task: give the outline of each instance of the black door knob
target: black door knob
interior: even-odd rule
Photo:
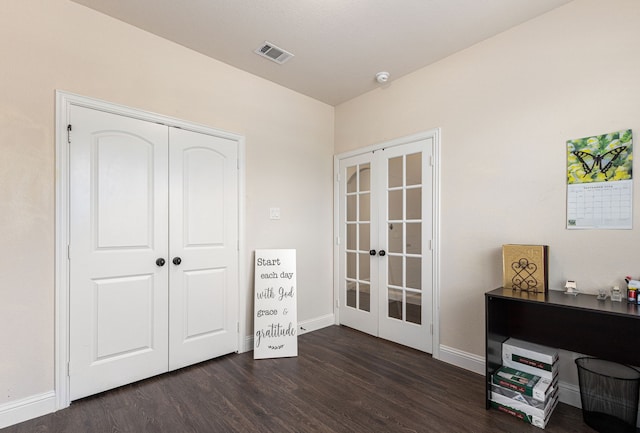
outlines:
[[[181,258],[179,257],[174,257],[172,261],[174,265],[180,265],[181,263]]]
[[[164,266],[165,262],[165,259],[163,258],[158,258],[155,263],[156,263],[156,265],[160,267]]]
[[[386,254],[385,250],[380,250],[379,252],[379,256],[385,256]]]
[[[369,251],[369,253],[371,256],[375,256],[376,254],[376,250],[372,249]]]

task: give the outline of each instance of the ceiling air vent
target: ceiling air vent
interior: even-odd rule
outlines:
[[[262,46],[254,51],[254,52],[279,64],[283,64],[292,57],[295,55],[274,45],[266,41]]]

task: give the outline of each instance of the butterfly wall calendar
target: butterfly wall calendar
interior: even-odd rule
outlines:
[[[632,130],[628,129],[602,135],[582,138],[567,141],[567,229],[632,229],[633,211]]]

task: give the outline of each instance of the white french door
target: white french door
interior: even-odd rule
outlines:
[[[432,237],[434,232],[433,209],[433,138],[428,138],[384,148],[339,160],[339,287],[340,323],[373,335],[432,353],[433,265]]]
[[[238,280],[237,150],[233,141],[83,107],[72,106],[69,115],[72,127],[69,143],[69,368],[71,400],[76,399],[237,350]]]

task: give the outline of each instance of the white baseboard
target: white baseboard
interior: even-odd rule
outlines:
[[[321,329],[335,324],[335,314],[327,314],[327,315],[316,318],[309,320],[298,322],[298,336],[303,334]],[[243,346],[239,352],[242,353],[253,350],[254,346],[254,339],[252,335],[244,337]]]
[[[581,400],[579,388],[577,385],[559,381],[558,383],[559,393],[559,401],[568,405],[576,407],[581,409]]]
[[[25,421],[51,413],[56,411],[56,398],[54,390],[48,392],[0,405],[0,429]]]
[[[332,313],[317,318],[301,322],[298,323],[298,336],[303,334],[321,329],[335,324],[335,315]]]
[[[485,376],[485,360],[483,357],[443,345],[440,345],[439,350],[439,355],[438,359],[442,361],[476,373]]]
[[[254,347],[254,342],[253,344],[254,339],[252,335],[248,335],[250,336],[245,336],[243,340],[243,348],[242,346],[239,352],[240,353],[244,353],[249,351],[253,351]]]

